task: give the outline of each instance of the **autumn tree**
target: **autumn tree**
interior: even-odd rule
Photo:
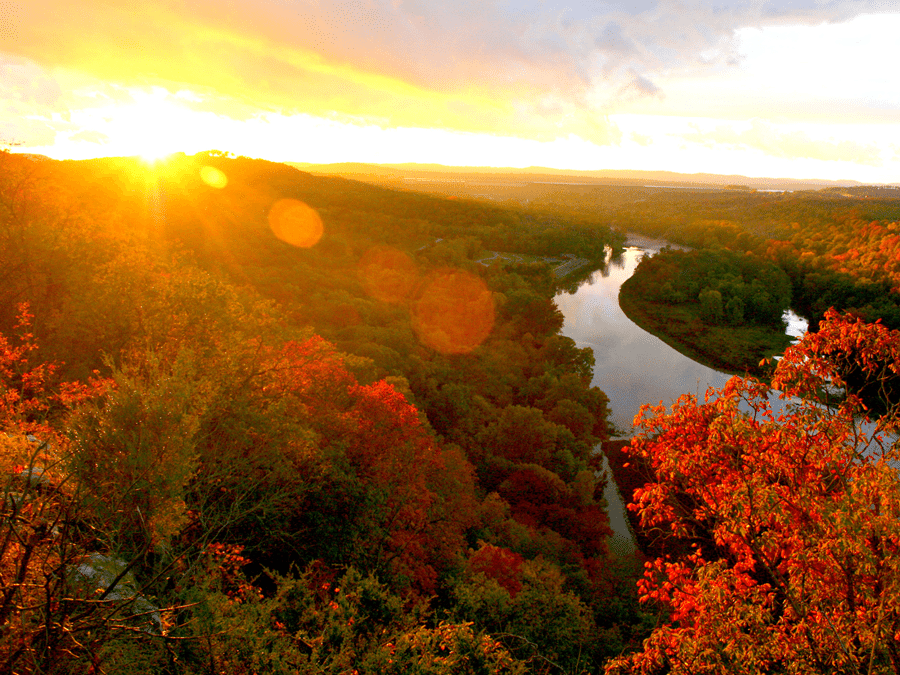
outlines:
[[[830,312],[820,330],[786,352],[772,383],[781,390],[781,409],[770,402],[771,391],[759,383],[733,378],[722,391],[708,393],[704,403],[685,395],[668,412],[661,407],[645,409],[631,452],[652,468],[654,480],[635,492],[633,505],[644,529],[681,541],[681,546],[670,546],[671,555],[648,562],[640,588],[641,600],[659,607],[665,618],[637,654],[617,659],[607,666],[606,673],[719,673],[723,672],[848,673],[900,672],[900,481],[897,476],[898,452],[894,445],[900,421],[896,400],[888,402],[882,414],[870,417],[864,403],[850,390],[839,405],[826,406],[814,400],[818,392],[847,388],[845,354],[853,354],[855,372],[873,382],[896,376],[900,368],[900,333]]]
[[[198,468],[186,502],[197,512],[199,532],[216,531],[221,538],[245,545],[257,562],[285,567],[321,559],[330,564],[348,564],[392,578],[396,586],[431,592],[440,573],[450,564],[472,517],[475,501],[471,467],[458,450],[438,448],[421,421],[418,410],[386,380],[361,385],[348,368],[348,357],[317,336],[307,340],[246,350],[246,359],[235,364],[237,376],[222,374],[212,404],[204,413],[199,425]]]
[[[99,512],[69,469],[73,449],[58,424],[74,407],[94,405],[93,400],[108,395],[115,385],[110,381],[95,379],[85,383],[59,381],[57,365],[40,359],[38,345],[31,331],[32,317],[26,305],[20,305],[15,337],[0,336],[0,665],[2,672],[31,672],[54,673],[84,672],[99,664],[98,653],[105,647],[114,650],[131,641],[135,634],[158,638],[164,610],[146,601],[131,572],[138,559],[127,561],[96,553],[101,531],[112,526]]]
[[[48,218],[49,210],[39,203],[38,168],[34,163],[0,149],[0,257],[4,262],[0,277],[2,309],[12,308],[14,304],[33,297],[39,285],[39,259],[41,254],[45,253],[43,244],[49,228],[42,228],[43,220]],[[10,319],[10,316],[0,316],[0,319]]]

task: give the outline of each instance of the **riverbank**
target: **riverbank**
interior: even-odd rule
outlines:
[[[653,472],[643,459],[625,451],[631,443],[629,439],[617,439],[604,442],[601,448],[607,459],[612,481],[616,483],[625,505],[632,502],[634,490],[654,481]],[[637,512],[626,509],[626,516],[637,550],[633,553],[638,561],[665,556],[669,554],[686,554],[690,552],[689,541],[673,537],[670,531],[658,527],[650,528],[643,528],[640,523],[640,517]]]
[[[602,450],[607,459],[612,481],[614,482],[625,505],[625,514],[630,531],[635,538],[635,543],[639,551],[643,552],[648,542],[640,527],[638,514],[627,509],[627,505],[632,501],[634,490],[643,486],[649,479],[649,471],[639,462],[631,462],[631,457],[623,452],[623,448],[629,446],[631,441],[626,439],[616,439],[607,441],[602,444]]]
[[[791,338],[782,332],[757,326],[713,326],[703,323],[698,317],[681,306],[647,301],[638,295],[636,278],[632,277],[622,283],[619,294],[619,305],[624,314],[639,327],[662,340],[683,355],[711,368],[732,374],[768,377],[768,372],[759,365],[762,360],[782,353],[791,342]]]

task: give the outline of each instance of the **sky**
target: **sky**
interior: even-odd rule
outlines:
[[[475,166],[661,170],[891,183],[900,181],[900,1],[889,0],[351,0],[0,0],[0,140],[14,151],[41,153],[58,159],[219,150],[277,161],[314,162],[417,162]]]

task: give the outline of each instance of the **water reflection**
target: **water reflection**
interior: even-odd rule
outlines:
[[[623,435],[630,436],[634,417],[644,403],[669,405],[683,393],[693,393],[702,397],[708,387],[722,387],[731,376],[702,365],[684,356],[658,338],[649,334],[628,319],[619,307],[618,298],[620,285],[631,276],[643,255],[659,250],[666,242],[643,239],[628,247],[620,256],[610,259],[601,274],[595,274],[572,294],[561,294],[554,298],[565,318],[562,334],[572,338],[579,347],[591,347],[596,359],[592,384],[603,390],[610,399],[611,421]]]
[[[782,317],[787,326],[785,333],[792,338],[795,345],[808,330],[808,321],[794,313],[792,310],[787,310]]]
[[[610,419],[622,436],[630,437],[633,433],[632,421],[642,405],[662,403],[668,407],[682,394],[693,393],[701,400],[709,387],[722,388],[731,376],[697,363],[637,326],[620,309],[617,298],[621,284],[631,276],[643,256],[660,250],[667,242],[632,238],[630,244],[620,256],[609,258],[601,270],[571,292],[561,293],[554,298],[565,318],[562,334],[572,338],[579,347],[591,347],[596,359],[592,384],[603,390],[610,399]],[[635,545],[628,523],[622,497],[611,479],[605,492],[613,535],[610,539],[610,549],[621,556],[634,551]],[[806,320],[789,311],[784,316],[788,333],[796,342],[808,329]],[[867,453],[877,446],[872,439],[877,429],[870,422],[860,424],[860,449]],[[781,400],[776,391],[769,394],[769,404],[776,415],[785,407],[789,409],[800,402],[793,400]],[[891,446],[897,439],[889,436],[883,443]],[[745,402],[740,407],[750,412]]]
[[[633,421],[643,403],[669,405],[684,393],[694,393],[701,401],[709,387],[722,388],[731,376],[704,366],[681,354],[658,338],[638,327],[620,309],[618,299],[620,286],[629,278],[644,255],[657,252],[668,242],[640,237],[629,237],[629,245],[621,254],[614,257],[609,253],[606,263],[586,281],[557,295],[555,301],[565,318],[562,334],[573,339],[579,347],[590,347],[596,357],[592,384],[603,390],[610,399],[610,420],[623,438],[633,436]],[[613,533],[609,543],[611,550],[620,555],[631,553],[636,549],[625,511],[625,502],[614,481],[610,479],[604,492]],[[787,320],[798,336],[805,329],[805,322],[794,314]],[[776,412],[784,405],[774,392],[769,397],[770,404]]]

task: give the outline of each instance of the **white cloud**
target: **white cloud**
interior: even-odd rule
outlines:
[[[70,136],[69,140],[78,142],[80,141],[84,141],[101,145],[107,144],[110,140],[109,136],[98,131],[94,130],[83,130]]]
[[[574,104],[587,105],[592,101],[615,102],[617,93],[637,82],[654,82],[654,87],[644,88],[650,97],[666,89],[664,79],[673,72],[700,72],[740,60],[734,37],[741,29],[845,21],[862,13],[891,11],[887,3],[871,0],[718,0],[715,4],[700,0],[458,0],[452,3],[441,0],[238,0],[224,4],[216,0],[205,0],[177,5],[149,1],[138,6],[112,4],[102,0],[35,0],[22,28],[32,43],[23,51],[42,63],[76,67],[89,61],[96,67],[113,68],[117,59],[133,64],[135,75],[152,77],[169,60],[177,62],[190,87],[233,85],[232,96],[241,87],[259,97],[295,85],[298,109],[302,109],[304,87],[323,86],[308,76],[306,65],[288,57],[293,49],[313,53],[325,63],[345,65],[359,71],[385,75],[428,90],[461,91],[474,87],[506,96],[512,88],[568,97]],[[78,42],[92,42],[105,53],[105,61],[90,60]],[[270,47],[262,52],[253,46],[258,42]],[[0,49],[13,43],[0,37]]]

